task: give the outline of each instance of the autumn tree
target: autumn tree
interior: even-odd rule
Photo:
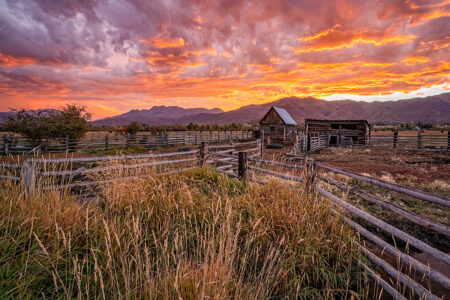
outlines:
[[[92,116],[86,111],[85,107],[69,104],[56,110],[50,110],[28,111],[24,109],[16,110],[14,115],[9,117],[4,126],[7,131],[18,133],[29,138],[35,143],[42,143],[42,141],[54,138],[61,138],[67,136],[72,139],[80,139],[89,130],[89,126],[88,122]]]

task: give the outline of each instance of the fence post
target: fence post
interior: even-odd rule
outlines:
[[[198,143],[198,133],[197,132],[193,133],[195,134],[194,137],[194,144],[197,145]]]
[[[105,139],[105,150],[106,152],[109,151],[109,134],[106,134]]]
[[[342,131],[342,127],[343,126],[339,125],[338,138],[338,146],[341,146],[342,144],[342,138],[343,140]]]
[[[201,142],[200,150],[199,155],[200,153],[200,167],[204,167],[206,163],[208,151],[208,143],[204,142]]]
[[[418,149],[421,149],[422,147],[422,135],[421,130],[419,130],[418,134],[417,138],[418,136],[418,146],[417,144]]]
[[[130,144],[130,139],[129,134],[126,134],[125,138],[126,136],[126,142],[125,147],[128,148]]]
[[[26,161],[23,165],[22,172],[23,183],[25,190],[28,195],[32,193],[35,189],[36,185],[36,175],[35,164],[32,162]]]
[[[261,130],[260,143],[260,148],[261,146],[260,152],[260,156],[263,157],[264,151],[264,132],[265,131]]]
[[[238,178],[241,180],[245,181],[247,177],[247,153],[245,152],[239,152],[238,155]]]
[[[447,140],[447,149],[450,149],[450,130],[448,131]]]
[[[393,148],[396,149],[397,147],[398,131],[399,130],[395,130],[394,132],[393,141]]]
[[[8,135],[4,135],[3,137],[4,143],[4,154],[7,155],[9,154],[9,140]]]
[[[212,130],[210,130],[210,135],[209,142],[212,142],[213,138]]]
[[[69,137],[67,134],[65,137],[65,150],[66,152],[70,152],[70,144]]]

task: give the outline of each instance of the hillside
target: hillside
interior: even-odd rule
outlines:
[[[248,105],[232,111],[219,113],[217,109],[212,112],[205,109],[206,113],[182,113],[183,108],[165,107],[157,107],[159,113],[156,117],[140,116],[156,108],[144,111],[131,111],[123,115],[94,121],[93,125],[120,125],[127,124],[132,121],[137,121],[153,125],[163,124],[167,125],[195,123],[202,124],[223,124],[256,122],[264,115],[271,106],[278,106],[286,109],[298,123],[302,123],[305,118],[328,119],[366,119],[370,122],[391,122],[395,121],[402,122],[450,122],[450,92],[438,95],[422,98],[381,102],[369,102],[346,100],[327,101],[310,97],[302,98],[290,97],[259,105]],[[171,110],[181,111],[179,116],[172,115]]]

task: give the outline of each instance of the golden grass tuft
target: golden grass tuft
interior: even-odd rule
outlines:
[[[19,185],[4,184],[0,198],[0,298],[90,298],[94,299],[127,298],[173,299],[234,298],[254,299],[258,298],[344,298],[362,295],[363,285],[362,274],[355,264],[359,258],[355,236],[350,229],[330,213],[328,202],[295,189],[280,181],[272,180],[266,185],[246,184],[206,169],[197,169],[183,174],[159,176],[151,171],[148,178],[126,179],[122,171],[104,175],[116,181],[101,187],[102,196],[97,204],[81,205],[73,197],[55,192],[37,192],[30,197],[25,197]]]

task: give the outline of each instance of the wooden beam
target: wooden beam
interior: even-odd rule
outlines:
[[[392,211],[415,223],[427,228],[434,230],[442,234],[450,237],[450,229],[448,226],[434,222],[410,212],[405,210],[394,204],[386,201],[364,192],[357,189],[352,188],[333,179],[319,174],[317,177],[322,180],[329,183],[343,191],[349,192],[362,198],[372,203],[379,205]]]
[[[354,214],[375,225],[389,233],[397,237],[407,243],[422,251],[427,253],[440,260],[450,265],[450,255],[447,254],[437,249],[408,234],[385,222],[363,211],[344,201],[338,197],[332,194],[317,186],[316,185],[315,189],[318,193],[324,196],[345,209]]]
[[[344,175],[375,185],[397,192],[416,198],[448,207],[450,207],[450,199],[443,197],[438,196],[418,190],[379,180],[371,177],[358,174],[348,171],[337,168],[320,163],[316,163],[317,167],[318,167],[332,171],[336,173]]]

